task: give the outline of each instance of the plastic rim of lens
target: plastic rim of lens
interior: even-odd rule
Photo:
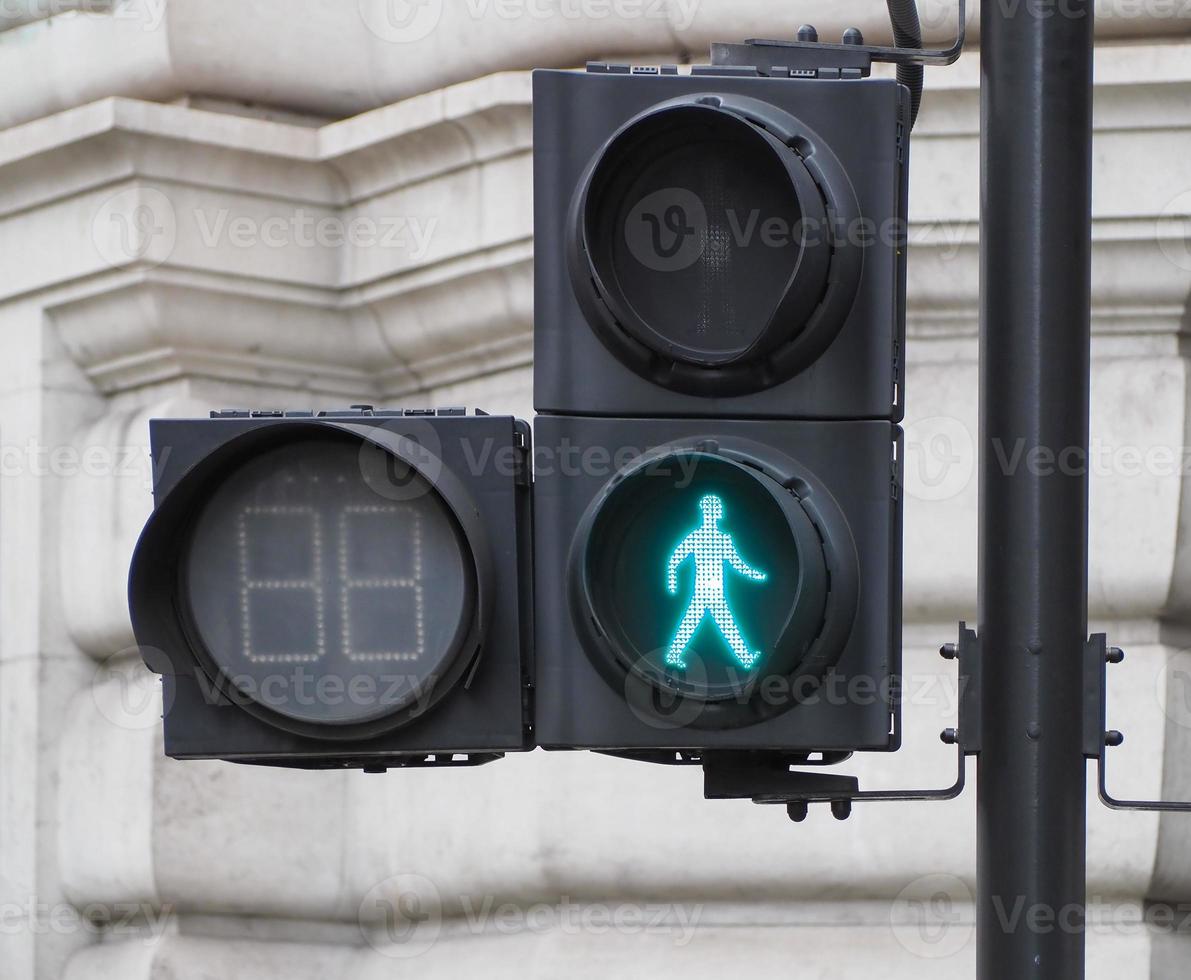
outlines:
[[[583,647],[605,681],[615,689],[638,686],[637,703],[650,703],[654,693],[700,703],[689,727],[713,729],[744,727],[784,712],[817,690],[823,674],[837,661],[851,632],[858,594],[858,573],[855,546],[846,519],[826,489],[804,468],[789,458],[747,442],[693,440],[658,448],[618,472],[595,497],[582,517],[572,544],[568,571],[570,604]],[[785,517],[792,541],[800,552],[800,586],[775,647],[781,670],[762,670],[742,683],[707,686],[689,684],[650,661],[651,651],[640,650],[617,622],[611,600],[591,575],[596,537],[602,524],[633,507],[633,487],[646,471],[671,457],[704,456],[710,463],[737,468],[773,499]],[[763,690],[767,678],[778,678],[789,696],[768,702]],[[807,631],[806,620],[815,619],[817,628]],[[814,609],[798,608],[799,601],[818,608]]]
[[[771,387],[797,374],[820,357],[845,323],[858,291],[863,261],[862,247],[837,229],[851,229],[859,216],[859,207],[845,170],[821,137],[791,114],[753,98],[704,94],[662,102],[628,121],[596,154],[579,184],[569,215],[568,261],[574,292],[589,324],[610,351],[636,373],[661,386],[685,393],[709,395],[738,395]],[[639,169],[641,149],[679,133],[711,128],[728,135],[745,151],[770,157],[784,170],[801,216],[798,257],[786,280],[776,288],[753,342],[743,349],[711,352],[680,344],[640,316],[620,286],[611,254],[620,205],[616,190],[623,192],[629,175]]]
[[[144,618],[146,641],[164,651],[184,648],[190,656],[161,654],[151,666],[160,673],[203,673],[208,688],[270,726],[305,737],[356,740],[371,738],[413,722],[454,689],[477,657],[491,614],[493,570],[490,548],[476,508],[464,486],[445,466],[435,464],[433,480],[425,474],[425,448],[415,455],[404,447],[401,433],[377,426],[322,421],[265,425],[229,439],[190,470],[157,507],[141,536],[129,586],[134,608],[153,608],[155,613]],[[375,716],[344,722],[319,723],[295,719],[269,708],[240,691],[209,651],[190,615],[183,567],[196,517],[211,489],[256,455],[303,438],[326,439],[335,434],[358,445],[367,442],[401,460],[427,481],[452,520],[468,571],[463,607],[465,612],[445,653],[438,661],[442,668],[422,689],[422,696],[377,711]],[[160,593],[160,581],[173,582],[168,610],[148,601],[146,593]]]

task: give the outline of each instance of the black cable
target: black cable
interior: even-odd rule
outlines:
[[[893,29],[894,42],[897,47],[922,49],[922,32],[915,0],[886,0]],[[897,67],[897,80],[909,89],[911,101],[911,129],[916,121],[922,99],[924,70],[922,65],[903,64]]]

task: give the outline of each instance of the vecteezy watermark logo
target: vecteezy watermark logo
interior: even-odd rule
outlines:
[[[18,476],[27,475],[62,479],[89,478],[114,478],[124,480],[136,480],[139,486],[151,491],[155,480],[170,453],[170,447],[165,447],[158,460],[152,457],[148,446],[140,444],[114,446],[94,444],[80,446],[73,444],[46,445],[33,437],[22,444],[0,443],[0,476]]]
[[[629,212],[624,229],[626,243],[632,255],[643,266],[657,272],[677,272],[694,265],[702,256],[707,245],[708,223],[706,208],[698,196],[689,190],[681,188],[666,188],[647,195]]]
[[[604,935],[615,933],[624,936],[645,935],[668,938],[675,947],[686,947],[693,939],[704,909],[701,904],[619,902],[614,904],[595,902],[577,902],[564,895],[556,901],[523,905],[511,902],[498,903],[491,894],[481,898],[465,895],[459,897],[458,904],[462,912],[459,926],[472,935],[492,934],[506,936],[528,933],[540,935]]]
[[[172,253],[177,239],[177,220],[173,205],[164,193],[153,187],[133,186],[124,189],[105,200],[96,212],[91,222],[91,235],[94,246],[105,263],[114,268],[136,263],[158,265],[166,261]]]
[[[168,932],[175,918],[175,907],[169,903],[159,907],[146,903],[119,902],[112,904],[93,902],[78,907],[64,902],[52,903],[42,902],[34,895],[22,902],[0,902],[0,936],[11,936],[20,934],[68,936],[82,934],[110,941],[131,942],[138,939],[148,947]]]
[[[960,953],[972,939],[975,929],[971,911],[973,896],[965,882],[956,876],[947,874],[932,874],[916,879],[899,893],[891,906],[890,919],[893,932],[900,945],[911,953],[925,959],[945,959]]]
[[[444,906],[451,910],[450,930],[452,936],[507,936],[528,934],[562,936],[618,934],[624,936],[646,935],[667,938],[677,947],[686,947],[693,939],[703,913],[702,904],[620,902],[613,904],[597,902],[576,902],[564,894],[556,900],[525,904],[498,901],[493,895],[449,894],[445,901],[434,883],[418,873],[393,875],[370,890],[359,907],[359,923],[366,942],[381,954],[392,959],[410,959],[430,951],[444,931]]]
[[[1187,190],[1174,197],[1163,209],[1156,223],[1155,231],[1159,245],[1169,261],[1182,271],[1191,271],[1191,190]],[[1172,224],[1176,234],[1170,235],[1166,228]]]
[[[728,207],[716,211],[714,222],[710,221],[706,205],[698,195],[686,188],[668,187],[647,194],[629,212],[624,222],[624,238],[633,257],[650,271],[675,272],[691,267],[710,250],[723,257],[733,250],[769,249],[789,251],[823,245],[835,248],[845,243],[866,250],[879,246],[901,250],[912,237],[943,246],[942,258],[953,258],[962,245],[965,225],[944,223],[918,225],[913,236],[905,220],[895,215],[879,222],[869,217],[846,218],[834,212],[822,218],[768,213],[760,208]]]
[[[389,431],[382,427],[377,429],[378,442],[364,440],[361,444],[358,459],[361,475],[370,489],[387,501],[406,502],[416,500],[432,490],[442,474],[442,445],[435,427],[423,421],[403,419],[399,431]],[[384,440],[391,440],[391,448],[386,448]]]
[[[626,672],[623,691],[626,703],[633,714],[650,728],[661,731],[671,731],[688,727],[698,720],[705,705],[696,698],[685,697],[675,690],[644,681],[640,675],[658,676],[652,665],[663,662],[669,649],[659,648],[638,659],[638,670]],[[705,689],[708,683],[708,673],[701,656],[689,655],[683,667],[683,680],[690,690]]]
[[[337,215],[317,215],[300,208],[289,214],[275,214],[261,220],[247,215],[233,215],[229,208],[215,210],[197,209],[193,212],[200,243],[211,249],[226,247],[241,249],[266,248],[384,248],[404,253],[416,261],[422,260],[431,249],[439,218],[401,215],[357,215],[347,219]]]
[[[108,17],[116,21],[139,23],[145,32],[159,29],[164,21],[167,0],[37,0],[36,4],[27,0],[0,0],[0,20],[18,20],[22,22],[37,19],[47,19],[55,17],[92,15]]]
[[[374,950],[391,959],[404,959],[416,957],[428,951],[436,942],[442,929],[442,900],[438,889],[431,880],[419,874],[407,873],[389,877],[368,891],[359,907],[359,921],[363,937]]]
[[[116,653],[99,664],[92,678],[91,689],[92,700],[103,717],[117,727],[138,732],[158,726],[171,705],[164,703],[163,687],[158,677],[147,669],[143,661],[142,647],[130,647]]]
[[[680,33],[689,30],[693,24],[702,0],[454,0],[466,9],[468,16],[477,20],[493,18],[503,20],[535,19],[540,21],[553,18],[599,22],[613,19],[621,21],[655,20],[666,23],[672,30]]]
[[[411,43],[425,39],[438,27],[443,11],[443,0],[358,0],[359,13],[367,28],[380,39],[392,43]]]
[[[965,490],[971,481],[975,467],[975,445],[972,435],[965,425],[957,419],[945,416],[936,416],[914,421],[905,427],[904,446],[904,486],[907,496],[926,501],[940,501],[954,498]]]
[[[212,680],[202,671],[196,671],[195,678],[204,703],[218,705],[231,701],[238,704],[252,703],[281,711],[293,707],[366,708],[392,709],[413,704],[415,716],[425,712],[433,699],[438,680],[435,674],[358,673],[352,674],[337,672],[324,673],[304,665],[296,665],[286,671],[275,671],[265,674],[222,674]]]

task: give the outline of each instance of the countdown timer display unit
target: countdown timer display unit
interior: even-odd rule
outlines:
[[[528,631],[520,598],[529,540],[528,427],[508,417],[360,411],[318,416],[238,413],[200,420],[155,420],[151,427],[154,458],[162,461],[155,487],[155,509],[138,545],[130,577],[130,609],[145,663],[164,677],[166,753],[181,758],[217,758],[284,765],[380,767],[481,761],[530,746]]]
[[[539,597],[560,581],[566,582],[566,603],[536,603],[537,739],[546,748],[585,748],[663,761],[665,749],[691,754],[738,749],[799,753],[896,749],[898,739],[897,678],[900,672],[900,428],[885,422],[767,422],[760,441],[756,422],[702,419],[606,419],[539,416],[534,423],[539,464],[535,479],[535,524],[554,532],[535,537],[535,574]],[[582,691],[584,712],[567,711]]]
[[[350,725],[392,715],[433,694],[433,685],[451,674],[451,662],[470,626],[476,599],[476,559],[450,507],[428,480],[403,461],[394,460],[403,480],[401,499],[388,499],[367,480],[356,441],[326,437],[296,441],[262,453],[231,473],[210,496],[197,519],[182,570],[190,617],[212,668],[273,711],[302,724]],[[343,698],[302,696],[318,685],[343,688]]]

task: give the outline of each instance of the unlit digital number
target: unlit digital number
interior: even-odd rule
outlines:
[[[240,614],[242,647],[245,658],[251,663],[306,663],[318,661],[326,653],[325,604],[322,577],[323,534],[319,515],[312,507],[266,506],[249,506],[241,511],[237,524],[240,588]],[[252,603],[259,592],[276,592],[281,590],[308,592],[314,605],[315,637],[314,651],[309,652],[287,651],[261,654],[255,650],[252,623]],[[249,526],[257,520],[281,517],[290,518],[307,518],[311,543],[311,565],[308,576],[298,578],[256,578],[251,575],[250,560],[252,537]]]

